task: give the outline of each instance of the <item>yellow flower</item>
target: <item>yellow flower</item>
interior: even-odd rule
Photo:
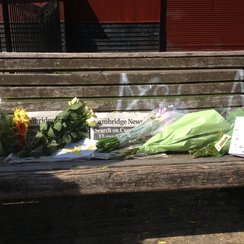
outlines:
[[[30,119],[27,114],[25,109],[21,108],[16,108],[14,111],[13,122],[14,124],[19,123],[20,123],[20,122],[25,124],[27,127]]]
[[[19,139],[22,145],[23,144],[24,146],[25,142],[25,139],[29,122],[30,119],[29,118],[27,114],[25,109],[21,108],[16,108],[14,111],[13,119],[13,123],[17,130]]]

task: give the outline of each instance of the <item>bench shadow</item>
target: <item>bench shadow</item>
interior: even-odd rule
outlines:
[[[104,195],[97,195],[74,197],[59,197],[36,199],[31,199],[27,201],[2,202],[0,206],[1,227],[0,230],[0,243],[84,243],[133,243],[138,244],[143,242],[143,240],[176,236],[232,232],[244,231],[244,200],[243,198],[244,188],[233,188],[229,189],[204,190],[184,191],[158,192],[150,192]]]
[[[107,41],[108,37],[104,30],[104,28],[100,22],[89,1],[72,1],[64,0],[65,20],[65,30],[66,46],[67,52],[96,52],[101,51],[98,44],[100,42]]]

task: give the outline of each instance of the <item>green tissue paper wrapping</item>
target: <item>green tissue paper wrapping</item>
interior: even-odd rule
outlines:
[[[214,109],[205,110],[204,111],[188,113],[152,137],[141,146],[138,151],[139,154],[153,154],[165,152],[169,151],[174,152],[187,152],[194,148],[200,148],[217,139],[222,134],[231,129],[230,123],[226,120]]]
[[[197,148],[192,150],[190,150],[190,154],[194,157],[207,157],[211,156],[220,157],[225,155],[228,154],[229,149],[231,141],[230,139],[227,141],[226,142],[220,150],[217,150],[216,145],[218,143],[222,141],[222,135],[220,135],[215,141],[211,142],[207,145],[201,148]],[[231,126],[231,128],[224,134],[230,137],[232,136],[235,120],[237,116],[244,116],[244,108],[242,107],[243,108],[238,108],[231,112],[226,119],[230,124]]]

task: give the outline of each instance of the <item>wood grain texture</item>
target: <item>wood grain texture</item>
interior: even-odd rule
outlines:
[[[193,69],[208,68],[243,68],[244,64],[244,60],[243,51],[237,52],[202,52],[196,53],[192,52],[180,53],[133,53],[115,54],[111,53],[103,54],[93,54],[89,53],[81,54],[61,54],[55,53],[51,54],[39,53],[25,54],[27,53],[17,54],[0,54],[0,71],[6,72],[7,71],[56,71],[71,71],[106,70],[130,70],[137,69],[141,70],[148,69],[184,69],[189,68]]]
[[[0,74],[0,86],[24,86],[28,85],[30,86],[47,85],[51,84],[55,86],[62,85],[106,85],[110,84],[117,85],[121,84],[122,86],[125,82],[128,84],[148,84],[161,83],[174,84],[194,82],[210,82],[223,81],[221,82],[230,81],[234,81],[238,70],[236,69],[199,69],[195,70],[188,69],[184,70],[144,70],[140,71],[136,70],[130,71],[100,71],[78,72],[68,72],[48,74],[49,73],[37,73],[33,74],[29,73],[21,74],[16,73],[14,74]],[[122,79],[126,75],[126,81]]]
[[[167,106],[174,105],[177,109],[182,110],[196,110],[213,108],[218,109],[229,109],[243,106],[243,95],[239,94],[227,95],[225,94],[221,96],[214,95],[210,95],[202,96],[203,95],[193,96],[179,97],[175,96],[157,97],[136,97],[126,98],[128,97],[120,98],[109,98],[85,99],[81,97],[82,101],[83,101],[96,112],[131,111],[149,111],[154,109],[160,105]],[[29,111],[55,111],[62,110],[67,107],[67,103],[72,97],[64,99],[57,99],[59,98],[51,99],[44,98],[9,100],[1,104],[1,109],[8,111],[12,111],[16,106],[20,106],[24,107]]]
[[[128,58],[131,57],[142,58],[175,57],[234,57],[240,57],[244,55],[244,50],[239,50],[237,51],[201,51],[197,52],[195,51],[179,52],[181,51],[173,52],[132,52],[134,53],[129,52],[115,53],[113,52],[105,53],[60,53],[28,52],[22,52],[16,53],[18,52],[6,53],[4,52],[0,53],[0,58],[4,59],[8,59],[10,58],[14,59],[19,58],[17,59],[26,58],[62,58],[66,59],[73,58],[113,58],[124,57]]]
[[[244,66],[244,52],[230,51],[232,52],[193,52],[161,53],[157,52],[141,53],[25,53],[0,53],[0,60],[0,83],[0,96],[3,101],[2,108],[10,111],[17,106],[24,106],[28,111],[53,110],[63,110],[67,105],[67,101],[74,97],[78,97],[82,99],[96,111],[136,111],[140,110],[147,111],[154,109],[160,102],[166,106],[174,104],[179,109],[192,110],[210,108],[227,108],[243,106],[243,83],[238,75],[239,70]]]
[[[242,68],[244,65],[244,57],[234,57],[230,58],[222,57],[188,57],[180,58],[182,57],[168,58],[165,57],[161,58],[142,58],[144,59],[129,57],[131,58],[124,58],[120,58],[104,59],[86,58],[88,59],[64,59],[60,58],[52,59],[40,59],[36,58],[30,59],[20,59],[4,60],[0,59],[0,71],[6,72],[7,71],[64,71],[68,71],[81,70],[85,71],[94,70],[113,70],[154,69],[185,69],[190,68],[194,69],[209,68]]]
[[[15,165],[7,165],[1,162],[0,169],[0,199],[23,199],[40,197],[63,196],[71,196],[87,194],[107,194],[127,192],[163,191],[185,189],[196,189],[244,186],[244,164],[242,159],[230,156],[226,156],[221,158],[207,158],[193,159],[186,155],[170,155],[169,158],[156,157],[121,161],[97,161],[63,162],[44,162],[26,163]]]
[[[16,99],[25,98],[36,98],[40,97],[47,98],[60,98],[73,97],[77,96],[77,94],[81,97],[95,97],[99,98],[114,97],[135,97],[143,95],[144,97],[153,96],[157,97],[160,96],[180,96],[202,94],[200,95],[209,94],[222,94],[241,93],[243,89],[242,82],[217,82],[219,83],[204,84],[200,83],[180,84],[175,85],[167,84],[159,84],[137,85],[123,85],[113,86],[109,85],[83,86],[38,86],[33,86],[1,87],[0,93],[0,97],[5,98]],[[233,87],[235,88],[233,91]]]

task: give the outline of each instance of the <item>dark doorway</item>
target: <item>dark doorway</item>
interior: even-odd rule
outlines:
[[[159,34],[163,29],[165,25],[160,25],[161,17],[161,0],[115,0],[64,0],[65,20],[66,46],[68,52],[100,52],[143,51],[159,51],[165,46],[160,43],[162,39]]]

